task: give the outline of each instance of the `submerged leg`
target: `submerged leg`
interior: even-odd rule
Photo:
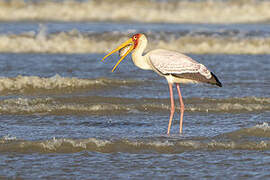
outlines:
[[[170,84],[169,85],[170,94],[171,106],[171,110],[169,122],[168,127],[167,134],[169,135],[170,134],[170,130],[173,116],[174,114],[175,108],[174,103],[173,90],[172,86],[174,85]]]
[[[182,132],[182,126],[183,120],[184,108],[184,104],[182,98],[181,91],[180,93],[180,88],[179,84],[176,84],[177,89],[179,97],[180,103],[180,110],[181,114],[180,121],[180,129],[179,130],[181,134]]]

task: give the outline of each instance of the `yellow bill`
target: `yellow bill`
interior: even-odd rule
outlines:
[[[109,56],[114,53],[128,46],[130,46],[130,47],[122,57],[121,57],[113,68],[112,71],[113,72],[124,58],[134,49],[134,43],[132,39],[133,38],[130,38],[115,49],[106,55],[102,60],[103,61]]]

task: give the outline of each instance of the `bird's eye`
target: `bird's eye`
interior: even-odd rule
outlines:
[[[138,39],[136,38],[138,37],[134,36],[134,40]]]

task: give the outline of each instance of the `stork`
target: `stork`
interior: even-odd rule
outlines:
[[[183,120],[184,110],[185,109],[181,93],[179,83],[206,83],[222,87],[222,85],[218,78],[202,64],[197,62],[191,58],[183,54],[176,51],[167,50],[163,49],[157,49],[150,51],[144,55],[142,54],[146,48],[148,40],[144,34],[135,34],[129,39],[123,43],[115,49],[106,55],[102,60],[103,61],[109,56],[114,53],[119,51],[120,58],[121,57],[111,71],[113,72],[124,58],[130,53],[132,52],[132,59],[134,64],[138,67],[144,70],[152,70],[161,76],[165,77],[168,83],[169,87],[171,106],[170,110],[170,114],[167,132],[169,136],[172,121],[175,110],[174,100],[173,93],[173,84],[177,84],[176,85],[180,103],[180,123],[179,132],[182,133]]]

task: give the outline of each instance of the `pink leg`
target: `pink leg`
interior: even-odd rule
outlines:
[[[175,111],[174,100],[173,94],[173,90],[172,86],[174,85],[170,84],[169,85],[170,94],[171,106],[171,110],[169,122],[168,127],[167,134],[169,135],[170,134],[170,130],[173,116]]]
[[[182,133],[182,127],[183,119],[184,109],[184,105],[181,94],[180,89],[180,88],[179,84],[176,84],[179,97],[180,103],[180,110],[181,114],[180,121],[180,133]]]

